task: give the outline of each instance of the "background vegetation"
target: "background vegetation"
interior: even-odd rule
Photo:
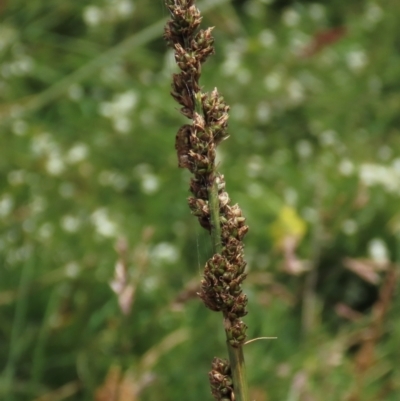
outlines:
[[[105,400],[190,400],[211,399],[207,376],[212,357],[226,354],[221,317],[206,310],[195,295],[203,264],[210,254],[209,240],[187,208],[188,172],[178,169],[174,145],[176,131],[184,120],[169,94],[172,71],[177,71],[171,54],[162,39],[163,26],[168,15],[161,0],[87,0],[66,2],[58,0],[10,0],[1,4],[0,43],[0,373],[0,398],[8,401]],[[198,4],[204,11],[204,26],[214,26],[217,54],[205,65],[202,82],[207,91],[217,87],[231,106],[230,138],[220,146],[220,169],[224,173],[231,198],[240,204],[251,228],[245,242],[249,273],[244,290],[249,295],[248,337],[277,336],[279,340],[254,342],[245,347],[252,398],[258,401],[365,401],[398,400],[400,379],[398,339],[400,335],[399,299],[394,296],[400,256],[400,113],[400,5],[397,0],[355,1],[212,0]]]

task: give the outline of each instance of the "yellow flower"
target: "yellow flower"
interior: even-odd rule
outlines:
[[[274,247],[281,248],[285,239],[289,237],[295,238],[299,243],[305,234],[307,229],[306,222],[299,216],[294,208],[290,206],[284,205],[280,210],[278,214],[277,218],[272,225],[270,231],[274,241]]]

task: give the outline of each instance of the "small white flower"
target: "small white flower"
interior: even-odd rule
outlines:
[[[336,131],[332,130],[326,130],[321,133],[319,139],[322,146],[330,146],[334,145],[337,140],[337,135]]]
[[[143,192],[148,195],[151,195],[158,191],[160,184],[159,179],[156,175],[149,173],[142,175],[142,179],[141,186]]]
[[[104,102],[100,103],[99,108],[99,113],[104,116],[111,119],[115,130],[122,133],[127,133],[131,128],[131,120],[127,117],[135,107],[137,103],[138,99],[137,93],[131,90],[126,92],[115,95],[111,102]]]
[[[43,133],[41,134],[36,136],[32,138],[31,145],[32,152],[36,155],[42,155],[47,153],[53,148],[53,144],[50,133]]]
[[[261,14],[262,16],[263,9],[262,5],[260,2],[256,1],[252,1],[244,3],[244,11],[250,16],[254,18],[260,18]]]
[[[239,52],[230,52],[232,53],[227,53],[226,59],[221,66],[221,72],[226,76],[232,76],[236,74],[236,73],[239,69],[241,65],[241,61],[240,54]]]
[[[28,56],[23,56],[10,65],[11,71],[14,75],[18,76],[22,76],[27,74],[32,71],[33,67],[34,64],[32,59]]]
[[[113,126],[115,130],[121,133],[125,134],[129,132],[131,128],[131,121],[126,117],[118,117],[113,120]]]
[[[386,263],[389,259],[388,251],[387,247],[385,243],[382,239],[378,238],[373,238],[368,244],[368,252],[370,256],[375,262],[380,263]]]
[[[74,84],[70,86],[68,90],[68,95],[70,99],[75,101],[80,100],[83,96],[84,92],[82,86],[78,84]]]
[[[81,224],[80,219],[77,217],[69,215],[65,215],[61,220],[61,226],[66,232],[73,233],[77,232]]]
[[[78,263],[74,261],[70,261],[65,267],[65,275],[70,278],[76,278],[79,274],[81,269]]]
[[[0,200],[0,215],[1,217],[5,217],[9,215],[12,210],[13,206],[14,206],[14,202],[11,196],[7,194],[4,194]]]
[[[312,40],[310,36],[300,31],[294,31],[290,39],[289,47],[292,54],[296,55],[300,55],[309,44]]]
[[[51,152],[48,159],[46,163],[46,168],[47,172],[51,175],[56,176],[60,175],[65,169],[65,165],[63,159],[62,161],[61,155],[57,152]]]
[[[400,158],[397,158],[393,160],[392,165],[393,168],[396,173],[400,175]]]
[[[250,159],[247,165],[247,175],[250,177],[255,177],[259,175],[262,172],[263,168],[263,161],[261,157],[257,155],[253,155]]]
[[[289,205],[290,206],[296,206],[298,199],[298,194],[296,190],[292,188],[285,188],[284,193],[285,204]]]
[[[296,103],[301,102],[304,98],[304,90],[303,86],[299,81],[295,80],[291,80],[288,84],[287,89],[290,100]]]
[[[43,239],[47,239],[51,237],[54,231],[54,227],[52,223],[51,223],[48,222],[41,225],[38,231],[38,235]]]
[[[312,146],[310,142],[306,140],[300,140],[296,145],[296,150],[298,154],[301,158],[307,158],[311,156],[313,151],[313,150]]]
[[[273,72],[265,77],[264,82],[265,88],[272,92],[273,92],[279,89],[282,83],[282,76],[281,74],[277,72]]]
[[[27,133],[28,129],[28,125],[25,121],[21,120],[17,120],[13,122],[12,126],[12,130],[15,135],[19,136],[23,136]]]
[[[100,208],[93,212],[91,216],[91,220],[96,229],[99,234],[105,237],[115,237],[117,234],[117,227],[116,223],[111,220],[108,215],[108,211],[104,208]]]
[[[370,3],[367,8],[366,10],[365,17],[365,26],[368,28],[373,28],[378,22],[382,20],[383,16],[383,11],[381,7],[374,3]]]
[[[151,252],[152,258],[154,260],[158,262],[172,264],[177,262],[179,258],[179,252],[177,248],[173,245],[167,242],[161,242],[155,246]]]
[[[7,177],[8,179],[8,181],[11,185],[15,186],[23,184],[25,181],[26,171],[24,170],[14,170],[9,173]]]
[[[360,166],[359,175],[360,180],[367,186],[382,185],[387,192],[400,194],[400,169],[398,172],[395,168],[387,167],[382,165],[369,163],[365,163]]]
[[[344,159],[340,162],[339,167],[339,171],[342,175],[346,176],[350,176],[354,171],[354,164],[348,159]]]
[[[356,221],[355,221],[351,219],[346,219],[342,224],[342,231],[347,235],[353,235],[357,232],[358,228]]]
[[[276,38],[272,31],[267,29],[263,30],[262,30],[259,35],[258,38],[260,42],[263,47],[268,48],[272,47],[276,42]]]
[[[353,50],[355,51],[350,51],[346,56],[346,61],[350,69],[356,72],[357,72],[365,67],[368,61],[368,60],[367,56],[365,52],[361,50]]]
[[[66,161],[71,164],[75,164],[80,162],[86,159],[89,152],[88,146],[86,144],[82,143],[77,143],[69,150],[66,156]]]
[[[117,2],[116,7],[117,13],[118,13],[120,17],[125,19],[130,17],[130,16],[133,12],[135,8],[134,4],[128,0],[121,0]]]
[[[256,114],[257,118],[260,123],[266,123],[270,120],[271,116],[271,109],[270,105],[266,102],[260,102],[257,106],[256,110]]]
[[[248,83],[251,79],[251,73],[248,69],[242,68],[241,68],[237,71],[236,78],[236,79],[239,83],[244,85]]]
[[[251,198],[260,198],[263,194],[263,188],[259,183],[253,182],[254,183],[250,183],[247,187],[247,192]]]
[[[4,48],[5,49],[11,45],[16,41],[18,37],[18,33],[16,29],[11,26],[7,25],[6,23],[2,23],[0,26],[0,50],[1,52]]]
[[[98,180],[100,184],[106,186],[110,186],[117,190],[118,191],[120,191],[126,188],[128,184],[128,178],[123,175],[117,172],[115,172],[107,170],[103,170],[99,175]]]
[[[30,208],[33,214],[37,214],[40,213],[46,209],[48,203],[45,198],[39,196],[35,196],[30,204]]]
[[[315,209],[310,207],[307,207],[303,209],[302,213],[303,219],[311,223],[315,223],[317,221],[318,217],[318,213]]]
[[[104,16],[103,17],[103,12],[100,7],[95,6],[92,5],[85,7],[83,13],[83,18],[86,24],[90,26],[96,26],[100,24],[103,20]]]
[[[391,148],[385,144],[378,149],[378,156],[381,160],[386,161],[387,161],[391,158],[392,154],[393,153]]]
[[[309,13],[310,17],[316,21],[318,21],[322,20],[325,16],[325,9],[323,5],[316,3],[314,3],[310,5],[309,9]]]
[[[284,24],[290,27],[296,26],[300,21],[300,16],[298,12],[293,9],[289,8],[290,9],[285,10],[282,16],[282,17]]]
[[[130,90],[123,93],[116,95],[113,101],[113,104],[116,109],[116,111],[123,114],[129,112],[134,108],[137,103],[138,98],[137,94],[134,91]]]
[[[231,109],[232,111],[231,115],[233,119],[237,120],[238,121],[243,121],[247,119],[249,114],[249,111],[247,106],[243,104],[239,103],[234,103],[236,104],[233,104]]]

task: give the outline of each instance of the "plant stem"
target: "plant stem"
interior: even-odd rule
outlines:
[[[235,401],[249,401],[247,380],[246,375],[245,363],[242,344],[238,347],[234,347],[227,342],[228,352],[234,387]],[[211,231],[212,245],[214,254],[221,254],[222,249],[221,236],[220,214],[219,207],[218,187],[215,179],[213,183],[209,188],[208,192],[209,198],[210,217],[212,224]],[[228,339],[228,334],[226,331],[227,341]]]
[[[245,364],[243,350],[243,346],[233,347],[227,342],[229,359],[232,373],[232,378],[234,383],[234,387],[235,401],[249,401],[248,386],[247,382]]]

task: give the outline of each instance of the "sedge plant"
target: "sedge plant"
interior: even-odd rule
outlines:
[[[216,89],[209,93],[203,92],[199,83],[202,65],[214,52],[212,28],[200,29],[201,15],[193,0],[165,0],[171,18],[166,24],[164,37],[170,47],[174,48],[175,60],[181,72],[173,74],[171,95],[181,106],[181,113],[190,120],[190,124],[186,124],[179,128],[176,137],[176,147],[179,167],[186,168],[193,174],[190,183],[190,191],[192,195],[188,199],[189,206],[193,214],[198,218],[200,225],[210,233],[212,242],[213,255],[206,263],[199,295],[208,309],[222,313],[227,342],[229,361],[218,358],[214,358],[209,376],[213,396],[218,400],[249,401],[243,352],[247,328],[241,317],[246,315],[247,296],[242,291],[242,283],[246,276],[243,239],[248,231],[241,209],[237,204],[232,205],[225,187],[224,176],[218,172],[215,160],[217,146],[228,137],[227,128],[229,107]]]

